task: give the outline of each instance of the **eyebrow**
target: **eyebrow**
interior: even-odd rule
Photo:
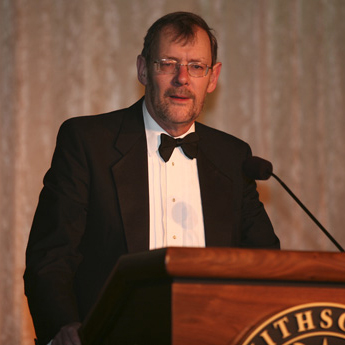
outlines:
[[[162,55],[164,56],[160,59],[166,59],[173,60],[178,62],[181,60],[177,58],[172,56],[166,56]],[[189,62],[187,63],[192,62],[199,62],[207,64],[206,61],[201,60],[203,59],[192,59],[187,61]],[[206,60],[205,58],[204,60]]]

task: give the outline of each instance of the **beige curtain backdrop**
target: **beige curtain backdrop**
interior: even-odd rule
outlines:
[[[44,173],[49,167],[58,128],[65,119],[73,116],[105,112],[132,104],[142,95],[143,90],[137,81],[135,64],[148,26],[161,15],[175,10],[189,10],[202,15],[216,31],[219,42],[219,60],[224,63],[218,89],[210,96],[200,121],[235,135],[249,142],[255,155],[261,156],[273,162],[275,171],[302,200],[341,244],[345,247],[345,173],[345,0],[56,0],[0,0],[0,236],[0,345],[33,344],[34,333],[23,291],[22,277],[26,244]],[[330,251],[337,250],[291,199],[274,179],[259,183],[262,198],[284,249]]]

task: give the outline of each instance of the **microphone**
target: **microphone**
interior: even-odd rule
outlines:
[[[344,249],[322,225],[315,217],[297,197],[278,176],[273,173],[273,168],[272,163],[266,160],[255,156],[253,156],[246,159],[243,164],[242,169],[245,175],[249,178],[256,180],[268,180],[272,175],[282,186],[315,223],[341,252],[344,252]]]
[[[243,171],[247,177],[248,177],[255,180],[266,180],[270,178],[272,176],[273,172],[273,168],[272,163],[259,157],[253,156],[251,157],[250,157],[244,161],[243,166]]]

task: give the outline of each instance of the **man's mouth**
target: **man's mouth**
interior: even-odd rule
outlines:
[[[170,95],[170,98],[178,100],[187,100],[190,98],[186,96],[174,95]]]
[[[192,99],[194,99],[194,95],[190,92],[191,91],[185,90],[182,94],[180,90],[180,92],[176,92],[176,90],[169,90],[166,92],[166,96],[173,100],[180,101],[186,101]]]

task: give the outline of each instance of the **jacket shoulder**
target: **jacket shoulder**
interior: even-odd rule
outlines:
[[[125,118],[133,117],[135,122],[135,119],[140,120],[140,116],[142,113],[141,107],[142,101],[140,100],[129,107],[113,111],[107,113],[103,113],[95,115],[88,115],[78,116],[72,117],[64,121],[61,126],[60,131],[70,131],[91,132],[95,132],[102,131],[103,133],[110,132],[114,133],[120,128],[122,123]]]
[[[242,151],[246,152],[250,151],[250,147],[248,143],[239,138],[225,132],[208,126],[197,122],[196,125],[196,131],[198,132],[201,142],[211,149],[218,148],[228,149],[238,151]]]

